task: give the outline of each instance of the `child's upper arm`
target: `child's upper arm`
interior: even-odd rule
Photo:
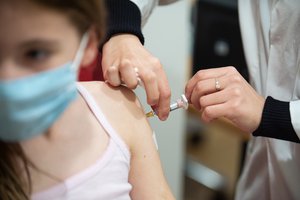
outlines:
[[[133,200],[155,200],[174,199],[174,198],[166,182],[161,165],[157,149],[152,136],[152,130],[143,111],[142,107],[135,95],[132,91],[124,87],[112,88],[105,84],[95,82],[97,83],[85,83],[84,85],[89,88],[89,89],[95,97],[106,117],[107,117],[111,124],[128,146],[131,154],[129,181],[132,184],[133,188],[130,194]]]
[[[137,104],[136,109],[143,114],[143,117],[136,122],[135,127],[132,133],[130,142],[132,158],[131,156],[131,168],[129,178],[129,182],[133,185],[133,189],[131,193],[132,199],[155,200],[174,199],[172,194],[165,179],[158,152],[154,141],[152,135],[153,133],[150,127],[145,115],[142,110],[140,104],[137,99],[136,104]]]
[[[138,133],[136,133],[137,136],[133,138],[134,142],[132,147],[131,168],[130,172],[129,181],[133,186],[131,194],[132,199],[155,200],[174,199],[166,182],[161,165],[159,156],[154,143],[151,132],[147,126],[143,126]]]

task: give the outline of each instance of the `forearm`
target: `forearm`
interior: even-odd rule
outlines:
[[[174,2],[178,0],[121,0],[123,1],[117,0],[105,0],[107,8],[108,13],[107,20],[107,32],[106,39],[104,43],[110,39],[114,35],[122,33],[127,33],[132,34],[138,37],[142,44],[144,44],[144,39],[141,28],[146,22],[153,10],[157,4],[164,5]]]
[[[297,120],[295,116],[297,114],[293,111],[290,111],[291,103],[289,102],[284,102],[277,100],[273,99],[272,97],[268,97],[265,102],[264,108],[262,116],[261,122],[257,130],[253,132],[253,136],[260,136],[278,139],[299,143],[300,143],[299,137],[296,132],[292,123],[299,124],[300,116]],[[298,109],[299,107],[300,105],[298,105]],[[291,113],[293,114],[291,117]]]
[[[138,6],[132,2],[128,0],[106,0],[107,12],[108,12],[107,21],[107,30],[106,39],[105,43],[107,41],[113,36],[117,34],[123,33],[127,33],[132,34],[138,37],[142,44],[144,43],[144,38],[141,29],[141,13]]]

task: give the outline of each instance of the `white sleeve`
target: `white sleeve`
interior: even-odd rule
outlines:
[[[291,121],[294,129],[298,136],[299,139],[300,137],[300,100],[298,100],[290,102],[290,109]]]

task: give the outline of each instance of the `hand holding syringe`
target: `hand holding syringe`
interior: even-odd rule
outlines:
[[[183,94],[182,94],[180,99],[179,99],[174,103],[170,104],[170,112],[171,112],[175,110],[180,108],[184,108],[186,110],[188,109],[188,105],[189,105],[188,101],[185,95]],[[146,114],[147,117],[152,117],[156,115],[157,114],[153,111],[151,111],[147,113]]]
[[[180,108],[184,108],[186,111],[188,108],[189,104],[187,99],[185,95],[183,94],[182,94],[180,99],[179,99],[175,102],[170,104],[170,112],[174,111],[175,110]],[[142,87],[143,88],[144,88],[144,84],[142,80],[140,78],[138,73],[138,69],[136,68],[134,68],[135,70],[138,82],[138,85]],[[150,117],[156,116],[156,115],[155,111],[151,111],[147,113],[146,112],[146,116],[149,118]],[[123,84],[121,84],[125,86],[127,85]]]

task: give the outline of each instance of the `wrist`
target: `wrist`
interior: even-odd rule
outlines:
[[[291,120],[289,106],[290,106],[289,102],[285,102],[274,99],[270,96],[266,99],[265,103],[262,116],[261,121],[258,127],[253,133],[254,136],[260,136],[278,139],[290,141],[299,143],[300,141],[292,125]]]
[[[106,48],[110,49],[119,50],[125,48],[126,52],[127,51],[129,46],[131,47],[136,45],[137,44],[141,46],[142,46],[138,37],[134,35],[130,34],[122,33],[114,35],[103,45],[102,50],[104,53]]]
[[[129,41],[133,41],[137,42],[141,43],[140,42],[139,38],[135,35],[127,33],[120,33],[116,34],[110,37],[109,41],[116,41],[120,42],[127,41],[125,42]]]
[[[266,99],[264,97],[260,96],[259,95],[258,106],[258,110],[256,112],[257,114],[255,118],[256,119],[254,125],[255,123],[255,127],[251,130],[253,130],[252,132],[258,129],[262,121],[264,108],[265,107]]]

